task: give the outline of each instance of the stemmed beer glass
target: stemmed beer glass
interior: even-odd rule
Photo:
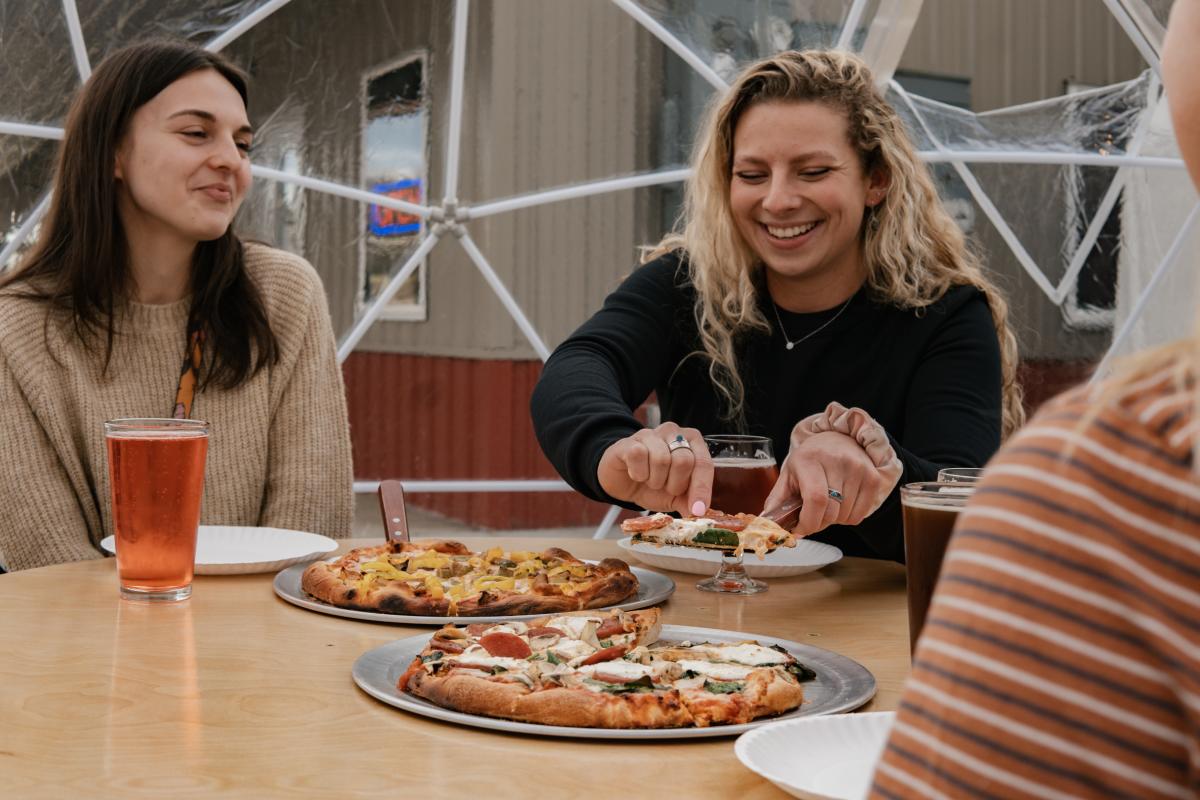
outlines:
[[[712,498],[709,508],[729,514],[742,513],[757,514],[763,510],[765,502],[779,475],[771,440],[767,437],[744,435],[712,435],[704,438],[713,460],[714,471]],[[745,570],[741,553],[734,555],[723,551],[720,567],[714,576],[698,583],[697,588],[704,591],[739,594],[756,594],[768,588],[765,582],[750,577]]]

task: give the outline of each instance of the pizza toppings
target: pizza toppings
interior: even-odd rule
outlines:
[[[497,625],[447,626],[433,636],[427,649],[410,664],[399,683],[401,689],[456,710],[547,724],[604,727],[668,727],[742,722],[791,710],[802,702],[801,680],[814,675],[784,649],[755,642],[659,642],[658,609],[635,612],[615,611],[605,616],[581,613],[543,618],[526,625],[517,621]]]
[[[553,637],[561,637],[565,635],[564,632],[556,628],[544,626],[540,626],[535,628],[528,628],[527,634],[531,640],[536,638]]]
[[[636,517],[622,521],[621,526],[623,531],[631,533],[638,532],[643,532],[665,527],[670,524],[672,519],[669,515],[660,513],[651,515]]]
[[[513,633],[499,631],[486,633],[479,640],[480,645],[491,655],[518,658],[525,658],[532,654],[532,650],[526,640]]]
[[[710,527],[695,534],[693,541],[698,544],[709,544],[724,547],[735,548],[739,545],[740,540],[736,532],[729,530],[716,527]]]
[[[583,666],[595,664],[619,658],[627,652],[628,647],[624,645],[603,648],[586,657],[581,663]]]

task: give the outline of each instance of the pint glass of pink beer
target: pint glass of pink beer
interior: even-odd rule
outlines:
[[[116,419],[105,423],[117,564],[123,598],[153,601],[174,601],[190,598],[208,441],[208,423],[195,420],[157,419]]]

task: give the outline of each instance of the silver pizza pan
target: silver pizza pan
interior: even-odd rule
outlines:
[[[384,703],[409,712],[456,724],[499,731],[532,735],[615,740],[684,739],[734,736],[764,724],[794,718],[848,712],[872,699],[876,690],[876,682],[872,673],[856,661],[831,651],[787,640],[753,634],[704,628],[664,625],[658,641],[734,643],[752,640],[764,646],[780,645],[817,675],[804,683],[804,702],[801,707],[789,713],[744,724],[694,728],[644,729],[609,729],[544,725],[493,718],[450,710],[398,690],[396,682],[429,641],[429,635],[412,636],[369,650],[357,659],[352,670],[354,681],[363,691]]]
[[[421,616],[385,613],[342,608],[328,604],[309,595],[301,587],[302,574],[309,564],[298,564],[281,570],[276,576],[273,585],[277,595],[288,602],[311,611],[348,618],[401,625],[444,625],[448,623],[501,622],[509,620],[526,620],[546,616],[546,613],[521,615],[479,616]],[[676,587],[675,582],[669,577],[641,567],[630,567],[639,582],[638,594],[626,602],[604,607],[632,610],[660,604],[672,595]]]

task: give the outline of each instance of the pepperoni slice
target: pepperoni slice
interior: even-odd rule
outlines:
[[[630,681],[630,677],[604,673],[601,668],[591,674],[594,680],[620,685]]]
[[[533,652],[525,640],[514,634],[502,631],[482,635],[478,642],[491,656],[498,657],[523,658],[528,657]]]
[[[478,636],[500,623],[471,623],[466,627],[467,633],[471,636]]]
[[[617,659],[624,655],[629,649],[625,644],[601,649],[589,656],[581,662],[581,666],[600,663]]]
[[[556,635],[560,637],[565,636],[565,632],[553,627],[535,627],[527,629],[526,633],[527,637],[531,639],[544,636]]]
[[[604,639],[612,636],[626,633],[623,623],[618,618],[609,618],[603,622],[597,630],[595,635],[600,639]]]
[[[453,640],[441,639],[435,638],[430,642],[430,647],[434,649],[443,651],[452,654],[458,654],[464,652],[464,647]]]
[[[624,532],[631,533],[643,532],[660,528],[665,527],[670,524],[672,518],[666,515],[657,515],[635,517],[622,521],[621,527]]]
[[[712,526],[715,527],[736,532],[740,531],[746,528],[747,524],[746,520],[737,516],[720,514],[715,512],[708,517],[712,522]]]

